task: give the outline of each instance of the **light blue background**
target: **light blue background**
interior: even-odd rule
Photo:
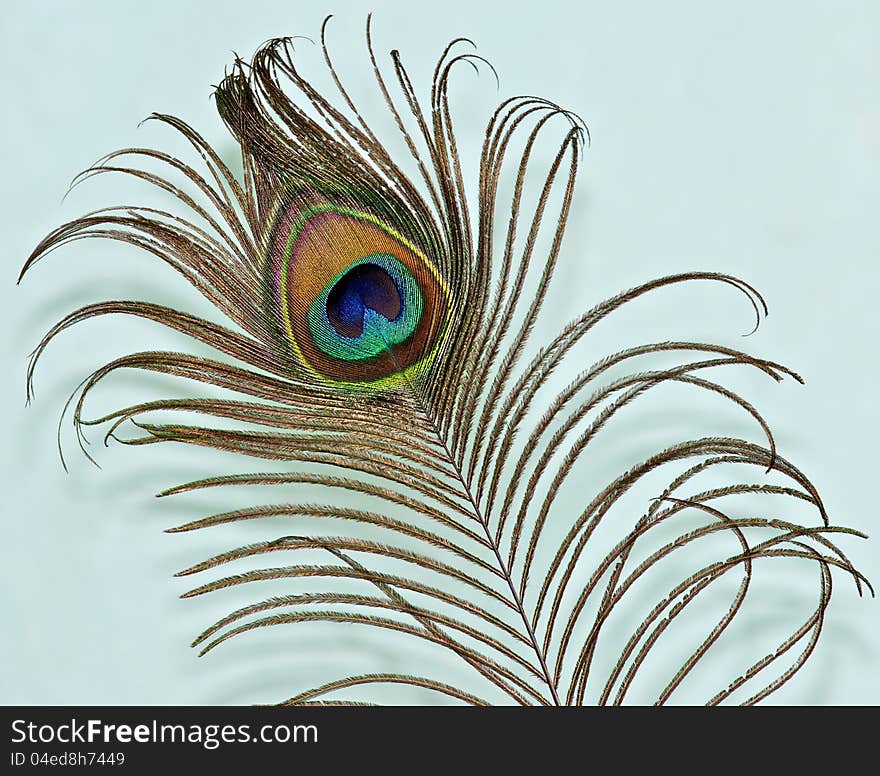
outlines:
[[[37,375],[37,402],[24,409],[25,355],[61,313],[92,299],[134,295],[194,308],[198,301],[151,260],[113,246],[77,245],[55,254],[19,288],[14,285],[19,268],[37,241],[60,222],[101,205],[140,201],[142,188],[108,179],[83,186],[58,204],[72,176],[110,150],[138,143],[183,152],[160,127],[136,124],[153,110],[181,115],[228,155],[233,150],[207,96],[236,51],[246,58],[264,39],[285,34],[317,35],[321,20],[330,10],[339,16],[332,30],[336,62],[358,84],[368,78],[361,33],[365,13],[374,10],[377,50],[399,48],[423,94],[437,53],[453,34],[470,36],[501,73],[501,94],[543,94],[583,115],[594,140],[584,159],[553,308],[563,321],[608,295],[662,273],[708,268],[738,275],[757,285],[770,302],[771,315],[756,335],[745,342],[737,335],[749,327],[747,313],[732,294],[707,288],[643,304],[644,317],[662,308],[667,326],[783,361],[806,377],[807,385],[755,383],[749,394],[777,430],[781,449],[815,479],[835,521],[875,535],[877,477],[880,196],[877,40],[880,6],[870,2],[483,2],[403,3],[212,2],[4,2],[0,11],[3,93],[2,279],[3,511],[0,703],[223,703],[279,700],[304,682],[277,683],[298,666],[293,656],[263,677],[235,656],[271,657],[271,641],[256,641],[200,662],[185,646],[195,633],[229,609],[229,601],[178,602],[186,586],[172,572],[219,550],[218,537],[174,537],[161,530],[181,520],[170,504],[150,499],[160,488],[214,470],[210,456],[155,448],[103,450],[95,436],[102,472],[87,464],[67,440],[72,473],[64,475],[54,449],[55,423],[67,394],[91,369],[134,345],[174,341],[142,325],[103,319],[57,341]],[[784,703],[873,704],[880,701],[880,633],[877,600],[860,599],[840,575],[823,640],[810,664],[773,700]],[[876,539],[842,544],[872,581],[880,583],[880,550]],[[393,654],[380,637],[321,647],[332,657],[368,643],[374,666],[393,667]],[[499,98],[491,78],[462,77],[467,104],[488,107]],[[464,117],[461,132],[479,132],[478,118]],[[304,44],[303,54],[318,65],[318,54]]]

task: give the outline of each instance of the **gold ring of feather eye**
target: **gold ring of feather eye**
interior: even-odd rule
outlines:
[[[446,330],[449,316],[449,289],[434,264],[414,245],[394,229],[368,213],[328,204],[297,211],[294,218],[282,216],[270,249],[275,265],[275,291],[280,304],[282,322],[291,345],[302,364],[313,376],[324,382],[357,390],[373,390],[393,387],[413,377],[432,363]],[[423,302],[420,320],[411,336],[374,357],[354,362],[331,357],[317,347],[307,324],[308,308],[329,284],[366,257],[379,254],[388,255],[400,262],[417,281]],[[292,223],[289,231],[282,227]]]

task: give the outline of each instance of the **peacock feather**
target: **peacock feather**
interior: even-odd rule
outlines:
[[[198,166],[156,149],[131,148],[110,154],[80,175],[79,181],[108,172],[133,176],[176,199],[180,212],[128,205],[92,212],[54,229],[32,252],[21,276],[55,248],[91,236],[138,246],[176,270],[227,319],[225,326],[156,302],[125,300],[92,303],[68,314],[42,338],[28,365],[28,398],[36,363],[56,336],[79,322],[105,315],[129,315],[159,323],[213,350],[219,357],[154,349],[117,358],[84,379],[67,406],[84,452],[86,426],[105,425],[108,438],[129,446],[178,442],[275,462],[277,470],[202,479],[171,488],[161,495],[258,485],[308,496],[301,501],[228,510],[172,528],[175,533],[279,516],[312,528],[223,552],[180,572],[184,577],[270,557],[268,565],[212,579],[186,593],[190,597],[254,582],[303,582],[305,591],[276,596],[242,607],[205,629],[194,642],[205,653],[237,635],[270,626],[322,622],[392,630],[401,646],[422,639],[462,663],[473,685],[428,664],[424,673],[360,673],[314,687],[291,687],[289,704],[346,703],[365,685],[401,684],[465,703],[574,704],[623,702],[658,644],[673,640],[680,660],[654,697],[665,703],[742,615],[758,565],[780,562],[815,570],[815,600],[804,619],[765,655],[722,682],[708,702],[757,702],[790,680],[816,647],[832,592],[832,570],[848,573],[860,593],[867,583],[832,539],[855,531],[831,524],[813,482],[778,451],[759,410],[713,376],[734,366],[774,379],[801,378],[784,366],[730,347],[693,341],[653,341],[619,350],[586,366],[574,354],[590,332],[621,308],[656,291],[706,281],[731,288],[748,301],[758,322],[767,310],[760,292],[741,279],[712,271],[661,276],[596,304],[544,340],[535,327],[554,315],[546,309],[588,131],[578,116],[546,99],[525,95],[506,99],[491,113],[479,151],[478,186],[468,186],[449,99],[452,76],[464,65],[489,66],[462,37],[447,45],[435,66],[428,105],[423,105],[397,51],[380,68],[367,19],[365,58],[402,151],[396,154],[367,121],[334,67],[322,26],[320,49],[338,98],[324,96],[298,71],[293,39],[271,39],[247,62],[237,58],[213,94],[218,112],[241,151],[241,172],[237,175],[196,130],[172,115],[152,114],[191,144]],[[657,387],[674,383],[746,412],[763,439],[710,435],[660,447],[597,485],[580,469],[611,422]],[[85,401],[97,385],[121,370],[161,373],[220,389],[235,398],[171,398],[138,402],[95,418],[85,415]],[[669,636],[697,600],[729,581],[729,601],[697,638]],[[667,575],[646,609],[628,608],[634,587],[662,565]],[[647,504],[620,508],[635,485],[663,481]],[[812,515],[799,522],[772,516],[781,499]],[[713,548],[690,566],[683,559],[698,546]],[[333,503],[340,492],[356,499],[356,506]],[[607,546],[595,539],[605,529],[615,537]],[[191,423],[168,420],[169,415],[201,418]],[[722,471],[725,485],[705,481]],[[579,506],[561,496],[575,489]],[[613,658],[596,661],[603,647]]]

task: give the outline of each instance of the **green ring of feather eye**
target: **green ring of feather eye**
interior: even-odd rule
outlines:
[[[307,310],[306,321],[316,346],[327,355],[347,361],[365,360],[381,354],[391,346],[404,342],[415,330],[421,318],[423,306],[423,298],[416,279],[404,264],[389,254],[371,254],[353,263],[334,277],[314,299]],[[366,263],[374,264],[385,270],[394,281],[401,295],[401,312],[399,318],[392,321],[370,309],[365,310],[363,333],[355,339],[341,335],[333,329],[327,315],[326,307],[328,298],[334,286],[352,269]]]

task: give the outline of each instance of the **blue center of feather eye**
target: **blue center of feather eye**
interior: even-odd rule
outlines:
[[[327,355],[347,361],[357,361],[375,357],[387,351],[392,346],[402,343],[413,334],[421,318],[424,301],[417,280],[402,262],[390,254],[376,253],[359,259],[330,281],[311,303],[306,314],[306,320],[315,345]]]
[[[327,296],[326,309],[329,322],[340,335],[351,338],[359,337],[363,332],[365,312],[369,309],[374,311],[390,322],[398,319],[402,310],[401,295],[393,279],[386,270],[376,264],[365,263],[357,265],[344,274],[336,283]]]

